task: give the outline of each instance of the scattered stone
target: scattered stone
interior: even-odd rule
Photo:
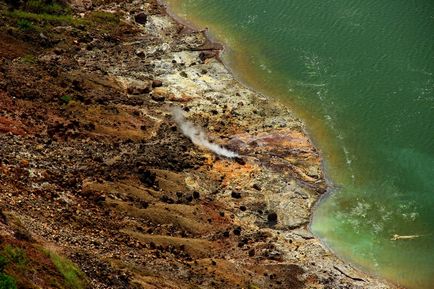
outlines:
[[[73,79],[72,82],[72,87],[74,90],[81,91],[83,90],[82,83],[82,81],[77,79]]]
[[[8,222],[7,223],[7,218],[3,211],[0,209],[0,222],[4,223],[2,224],[7,224]]]
[[[135,21],[140,24],[144,25],[148,22],[147,21],[148,16],[144,13],[143,12],[136,14],[134,17]]]
[[[139,49],[135,51],[135,54],[140,57],[145,57],[146,55],[145,51],[143,49]]]
[[[241,235],[241,227],[237,226],[239,227],[236,227],[233,231],[234,234],[238,236]]]
[[[140,201],[139,206],[141,209],[145,209],[149,207],[149,203],[146,201]]]
[[[165,96],[158,94],[152,94],[151,97],[154,101],[156,101],[160,102],[165,101]]]
[[[264,252],[264,257],[268,259],[278,261],[282,261],[282,253],[278,251],[274,250],[268,250]]]
[[[104,195],[100,195],[98,196],[97,196],[95,200],[98,205],[102,205],[105,201],[106,200],[106,196]]]
[[[145,94],[149,93],[151,90],[149,86],[145,85],[143,86],[131,86],[127,88],[127,93],[130,94],[134,95]]]
[[[26,241],[33,241],[33,239],[30,233],[31,232],[29,232],[23,228],[20,227],[16,229],[14,233],[14,237],[19,240]]]
[[[153,187],[151,186],[157,185],[156,178],[156,174],[148,170],[139,169],[139,178],[142,183],[148,186]]]
[[[165,203],[169,204],[173,204],[176,202],[173,199],[165,195],[164,195],[160,197],[160,200]]]
[[[267,215],[267,219],[270,224],[276,224],[278,220],[278,216],[277,213],[273,212],[271,212]]]
[[[203,62],[207,59],[213,58],[217,55],[216,52],[206,51],[201,51],[199,55],[199,59]]]
[[[231,197],[235,199],[240,199],[241,197],[241,193],[237,192],[233,192],[235,191],[231,192]]]
[[[193,194],[193,198],[195,199],[199,199],[200,197],[200,193],[196,191],[194,191]]]
[[[163,82],[160,80],[153,80],[152,83],[152,87],[154,88],[163,86]]]
[[[60,55],[66,52],[64,50],[59,48],[55,48],[54,51],[54,52],[56,55]]]
[[[88,124],[84,124],[83,127],[85,130],[90,131],[94,131],[96,128],[95,124],[91,123],[86,123]]]

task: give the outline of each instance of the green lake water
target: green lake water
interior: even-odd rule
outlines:
[[[169,0],[170,8],[179,16],[202,28],[208,27],[211,35],[226,45],[223,60],[238,78],[258,91],[288,103],[306,123],[312,138],[322,153],[326,174],[331,184],[331,190],[315,210],[311,230],[340,257],[369,272],[409,288],[434,288],[434,0],[276,0],[272,1],[254,0]],[[390,240],[395,235],[419,235],[415,238],[407,240]]]

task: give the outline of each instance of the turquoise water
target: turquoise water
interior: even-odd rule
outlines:
[[[333,184],[331,193],[321,202],[315,213],[311,228],[332,250],[341,257],[368,271],[410,288],[434,288],[434,0],[364,0],[277,0],[273,1],[245,0],[169,0],[175,13],[201,27],[209,27],[210,34],[228,45],[223,59],[240,79],[265,94],[281,98],[290,104],[305,121],[314,140],[324,157],[327,176]],[[412,239],[390,240],[395,235],[418,235]]]

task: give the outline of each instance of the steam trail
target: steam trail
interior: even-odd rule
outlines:
[[[211,151],[218,155],[223,156],[228,158],[232,158],[239,157],[236,153],[222,147],[209,141],[204,131],[200,128],[196,126],[191,122],[186,119],[184,115],[182,110],[178,107],[173,107],[171,108],[173,118],[184,135],[188,137],[195,145],[202,146],[207,148]]]

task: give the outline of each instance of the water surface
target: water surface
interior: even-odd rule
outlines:
[[[410,288],[434,288],[434,4],[433,0],[327,0],[276,0],[272,1],[252,0],[170,0],[171,7],[178,15],[203,27],[208,27],[211,34],[228,46],[223,59],[239,78],[261,92],[287,101],[306,122],[313,139],[323,154],[327,174],[333,184],[332,193],[323,201],[315,212],[312,227],[313,232],[341,257],[368,271]],[[391,240],[394,234],[419,236],[409,240]]]

